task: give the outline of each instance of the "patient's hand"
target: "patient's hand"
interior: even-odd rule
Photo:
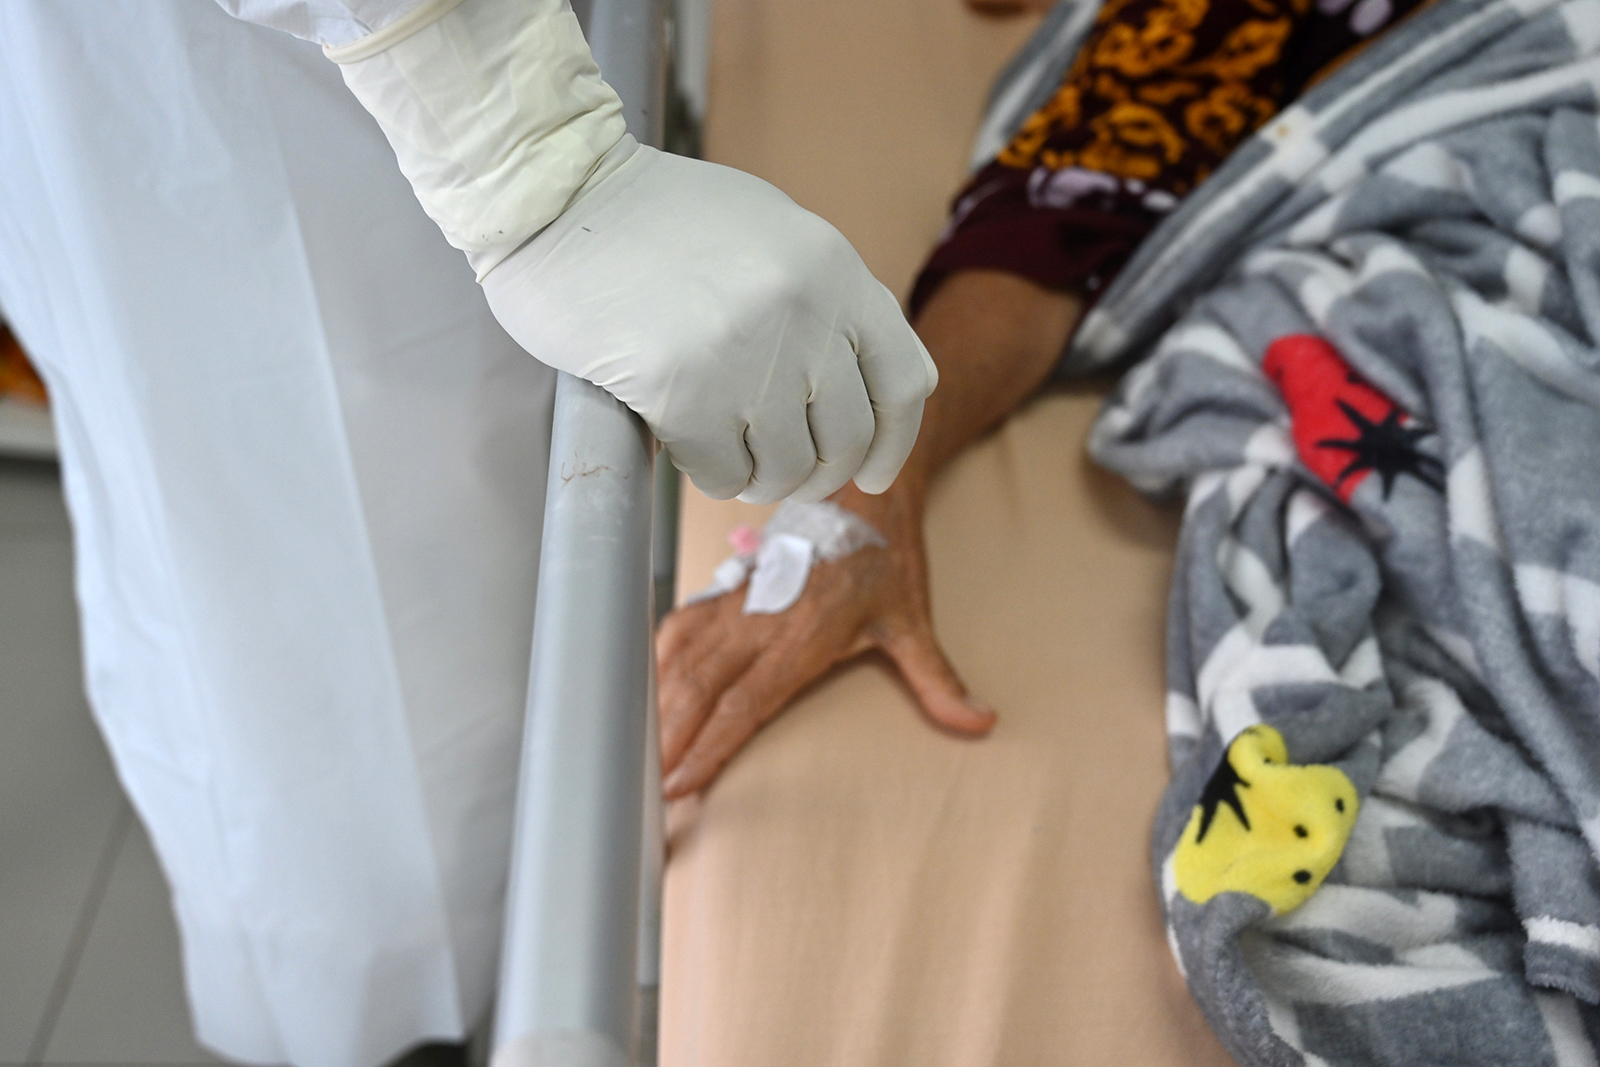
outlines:
[[[838,663],[875,648],[885,654],[900,672],[930,720],[964,734],[982,735],[995,723],[995,712],[969,695],[933,636],[922,529],[926,485],[934,472],[982,432],[1002,420],[1045,381],[1077,320],[1081,304],[1072,296],[1050,292],[1017,277],[993,272],[968,272],[947,279],[914,324],[940,369],[941,383],[927,405],[917,446],[894,486],[882,496],[868,496],[850,485],[831,499],[871,523],[889,543],[814,566],[800,600],[778,615],[743,615],[744,588],[677,610],[664,621],[657,639],[665,795],[673,799],[705,787],[752,735],[802,689]]]
[[[894,664],[931,720],[961,734],[983,734],[994,724],[994,712],[970,697],[934,637],[929,610],[920,495],[898,485],[878,498],[849,487],[831,499],[868,520],[889,541],[888,548],[869,547],[833,562],[819,562],[812,570],[804,592],[793,606],[777,615],[743,615],[744,588],[681,609],[665,620],[659,636],[662,751],[667,797],[679,797],[708,784],[728,759],[797,693],[837,663],[869,650],[881,650]]]

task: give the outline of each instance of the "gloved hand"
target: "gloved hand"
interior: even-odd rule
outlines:
[[[483,285],[495,315],[514,339],[543,361],[600,385],[641,415],[681,469],[709,496],[761,503],[783,499],[820,500],[854,479],[863,490],[881,493],[892,482],[916,440],[924,400],[936,384],[938,372],[895,301],[838,231],[764,181],[732,169],[637,147],[621,165],[602,165],[601,172],[548,228],[485,275]]]
[[[465,251],[502,326],[537,358],[603,386],[643,416],[676,463],[708,494],[766,503],[788,495],[818,501],[853,478],[869,493],[886,490],[911,449],[937,371],[892,299],[838,232],[766,183],[736,171],[639,148],[626,134],[617,96],[600,78],[567,0],[428,0],[373,33],[324,51],[341,66],[345,82],[380,123],[419,199],[453,245]]]

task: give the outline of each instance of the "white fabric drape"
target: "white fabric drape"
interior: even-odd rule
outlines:
[[[534,594],[553,378],[497,327],[467,266],[418,207],[381,134],[316,47],[238,22],[195,0],[7,0],[0,18],[0,300],[52,389],[75,537],[89,695],[123,781],[151,833],[173,889],[199,1039],[233,1058],[317,1067],[370,1067],[423,1037],[457,1037],[486,1011],[493,981]]]
[[[303,39],[334,47],[344,46],[395,23],[417,9],[440,0],[216,0],[224,9],[238,18],[263,26],[287,32]]]

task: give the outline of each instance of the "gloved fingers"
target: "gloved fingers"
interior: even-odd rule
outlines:
[[[737,496],[740,501],[755,504],[775,503],[787,497],[810,476],[817,463],[816,449],[807,420],[807,407],[797,395],[786,404],[766,408],[751,421],[744,435],[744,443],[753,461],[748,484]]]
[[[927,715],[938,724],[958,732],[977,735],[986,733],[996,723],[996,713],[980,701],[972,698],[930,631],[920,628],[896,634],[881,642],[880,647],[893,661]]]
[[[669,438],[665,429],[652,426],[674,465],[691,479],[697,489],[712,499],[725,500],[739,495],[749,486],[753,467],[753,460],[742,434],[731,429],[727,433],[713,435],[701,432]]]
[[[716,706],[721,695],[744,673],[760,652],[759,644],[741,637],[749,629],[739,624],[745,591],[741,588],[704,604],[691,606],[669,617],[657,639],[659,670],[658,692],[663,772],[671,774]]]
[[[912,450],[919,432],[924,402],[939,380],[936,367],[889,291],[874,281],[875,291],[867,297],[856,324],[856,351],[858,365],[875,413],[875,434],[870,448],[854,480],[865,493],[881,493],[888,489]]]
[[[816,465],[809,476],[789,496],[799,503],[813,503],[823,500],[846,485],[859,468],[872,442],[875,426],[874,413],[864,385],[856,368],[854,354],[841,337],[838,358],[830,362],[827,374],[814,387],[813,398],[807,409],[807,418],[817,457]]]

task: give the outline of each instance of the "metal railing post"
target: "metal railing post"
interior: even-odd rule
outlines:
[[[653,442],[634,413],[596,386],[565,374],[558,381],[521,773],[492,1064],[503,1067],[633,1067],[637,1041],[641,847],[648,767],[647,711],[651,697],[651,491]]]
[[[654,443],[638,417],[597,386],[562,373],[557,384],[525,730],[491,1063],[496,1067],[648,1067],[655,1062],[663,835],[652,647],[655,596],[670,600],[676,539],[676,483],[652,468]],[[668,0],[585,0],[575,5],[602,73],[621,96],[630,131],[644,145],[663,144]]]
[[[587,39],[603,77],[620,96],[629,132],[642,144],[660,148],[663,144],[665,114],[669,0],[589,0],[580,16]]]

